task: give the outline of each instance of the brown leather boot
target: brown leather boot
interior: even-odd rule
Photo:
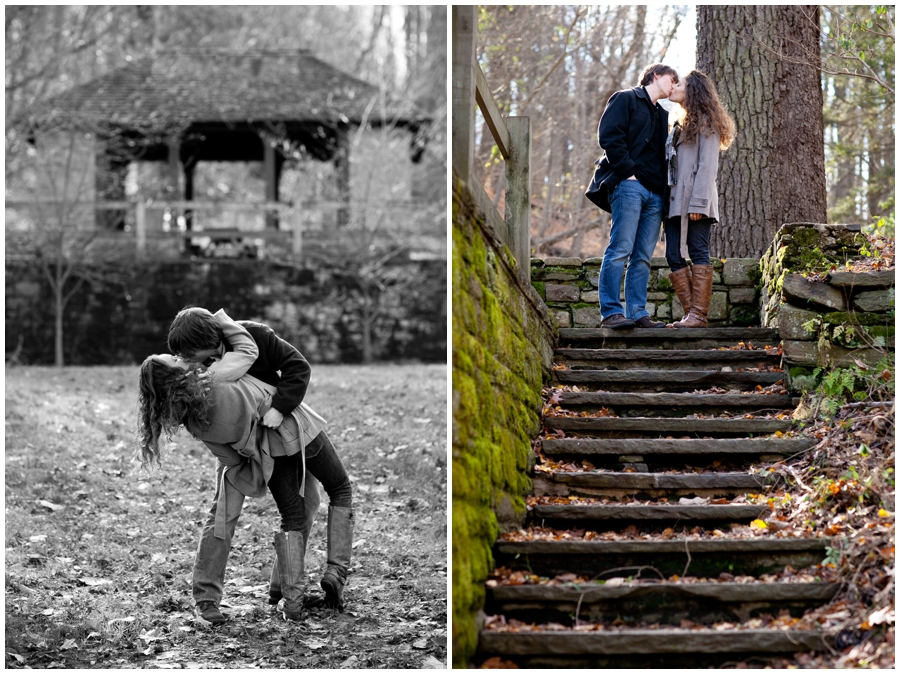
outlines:
[[[712,294],[712,281],[713,269],[711,265],[693,265],[691,275],[691,308],[688,314],[680,321],[673,324],[675,328],[704,328],[708,326],[707,316]]]
[[[691,305],[691,267],[687,266],[682,269],[670,273],[668,277],[672,284],[677,297],[684,311],[685,317],[689,313]],[[672,327],[674,324],[670,324],[666,327]]]

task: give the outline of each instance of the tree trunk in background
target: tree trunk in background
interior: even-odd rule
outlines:
[[[720,155],[718,188],[720,224],[712,230],[711,253],[718,257],[758,257],[770,243],[777,228],[788,222],[827,222],[824,158],[823,101],[819,71],[814,67],[781,60],[774,52],[785,54],[789,59],[808,62],[811,54],[819,55],[819,6],[698,6],[697,31],[698,38],[697,67],[711,76],[738,129],[733,147]]]

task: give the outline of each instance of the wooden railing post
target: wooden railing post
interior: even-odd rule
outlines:
[[[303,233],[302,224],[302,209],[298,207],[294,209],[292,221],[293,236],[292,239],[292,251],[295,261],[299,261],[302,253],[302,237]]]
[[[475,93],[475,84],[474,69],[476,62],[475,37],[477,7],[472,5],[452,5],[452,102],[452,163],[459,179],[467,185],[471,176],[474,157]]]
[[[146,251],[147,230],[146,227],[146,200],[139,194],[135,206],[135,222],[136,244],[137,256],[143,256]]]
[[[508,230],[510,248],[518,263],[519,268],[527,277],[530,273],[530,210],[531,206],[530,183],[531,159],[531,123],[529,117],[511,116],[505,119],[509,136],[510,154],[506,164],[507,185],[505,219]]]

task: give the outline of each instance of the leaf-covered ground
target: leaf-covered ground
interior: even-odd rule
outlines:
[[[302,623],[287,623],[266,603],[268,578],[274,555],[271,540],[279,523],[272,497],[246,500],[229,563],[223,608],[232,621],[215,629],[194,617],[191,596],[191,569],[200,527],[214,492],[214,461],[204,446],[182,431],[159,472],[140,473],[130,459],[137,367],[6,369],[6,596],[6,668],[439,668],[446,663],[447,632],[446,517],[446,369],[443,365],[315,366],[307,401],[330,422],[328,430],[353,481],[356,522],[354,553],[344,613],[314,608]],[[324,524],[328,498],[324,495],[307,556],[310,587],[316,591],[325,560]]]

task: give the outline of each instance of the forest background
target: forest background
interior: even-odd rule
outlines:
[[[480,8],[476,47],[479,61],[502,113],[532,117],[532,253],[537,256],[600,257],[608,240],[609,217],[582,197],[601,151],[597,143],[597,124],[608,99],[615,91],[637,86],[639,73],[648,63],[665,62],[684,75],[696,64],[696,11],[693,6],[488,6]],[[879,35],[864,28],[877,11],[873,6],[821,6],[821,28],[828,222],[869,224],[884,217],[892,227],[894,207],[894,94],[869,76],[869,71],[880,74],[882,81],[894,81],[894,36]],[[482,183],[502,212],[506,169],[479,112],[476,127],[476,166],[483,169]],[[842,57],[851,46],[855,63]],[[678,106],[662,101],[670,111]],[[856,75],[843,74],[844,67]],[[655,254],[662,255],[661,243]]]

